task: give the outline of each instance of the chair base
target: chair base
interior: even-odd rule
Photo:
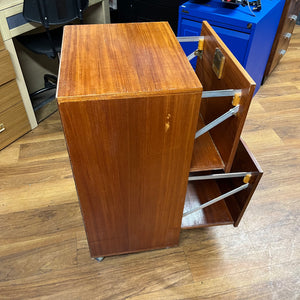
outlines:
[[[30,94],[30,97],[32,104],[36,117],[38,123],[40,122],[57,110],[56,97],[55,98],[56,95],[57,77],[53,75],[49,74],[45,74],[44,77],[44,87]]]
[[[59,28],[51,30],[51,35],[52,45],[47,35],[47,32],[43,32],[30,35],[21,35],[17,37],[17,40],[25,47],[35,53],[39,54],[46,55],[50,58],[54,59],[61,50],[61,44],[63,32],[63,27],[59,27]],[[53,49],[54,47],[55,51],[54,53]]]
[[[48,117],[57,110],[57,102],[55,96],[55,90],[49,90],[41,96],[41,95],[35,97],[32,102],[34,107],[34,111],[37,122],[38,123],[39,123]]]

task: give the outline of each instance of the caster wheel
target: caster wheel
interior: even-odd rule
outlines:
[[[105,258],[103,257],[99,257],[95,258],[96,261],[100,262]]]

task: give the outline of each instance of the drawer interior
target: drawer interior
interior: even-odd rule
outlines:
[[[195,140],[194,145],[191,164],[190,171],[193,172],[197,171],[220,170],[224,170],[225,165],[219,152],[209,132],[207,132]],[[205,125],[202,116],[200,115],[198,119],[197,130],[202,129]]]
[[[182,217],[182,228],[185,229],[189,228],[213,226],[218,225],[232,224],[237,227],[240,221],[240,220],[263,173],[260,167],[250,151],[242,140],[240,140],[232,167],[231,172],[227,174],[242,173],[252,174],[251,175],[247,188],[200,210]],[[210,179],[189,181],[187,191],[183,214],[194,209],[207,202],[233,190],[245,184],[244,180],[244,176],[240,177],[231,177],[219,179]],[[218,172],[213,173],[201,172],[191,173],[192,176],[198,176],[216,174],[225,174]]]

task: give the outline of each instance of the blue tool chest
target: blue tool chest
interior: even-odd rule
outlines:
[[[219,0],[213,0],[209,1],[189,1],[183,4],[179,7],[178,36],[195,36],[200,35],[201,31],[202,21],[207,20],[216,32],[247,71],[252,77],[257,85],[256,91],[259,89],[275,36],[282,12],[284,4],[284,0],[261,0],[261,10],[251,12],[248,6],[236,6],[238,7],[229,6]],[[182,43],[182,47],[187,55],[191,54],[197,47],[197,42],[191,42],[189,43]],[[194,68],[196,64],[196,57],[191,62]]]

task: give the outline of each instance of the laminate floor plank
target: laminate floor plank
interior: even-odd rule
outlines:
[[[154,299],[159,300],[169,299],[167,300],[206,299],[220,299],[224,300],[239,299],[297,299],[294,294],[298,292],[297,283],[297,279],[293,276],[299,266],[298,264],[292,261],[290,269],[286,269],[284,264],[275,265],[271,268],[262,267],[245,272],[240,272],[236,270],[235,274],[223,277],[218,277],[211,279],[189,284],[182,287],[173,287],[156,292],[146,294],[142,294],[134,297],[129,297],[126,299],[135,300],[150,300]],[[284,284],[273,274],[277,274],[282,273],[282,278],[286,284]]]
[[[0,294],[4,297],[16,299],[24,299],[24,295],[30,298],[34,298],[57,299],[124,299],[142,292],[146,292],[154,291],[172,286],[188,284],[192,279],[184,253],[180,248],[161,250],[138,254],[125,255],[104,260],[102,263],[98,263],[87,257],[85,262],[81,261],[81,265],[76,265],[76,260],[74,260],[74,251],[70,251],[69,247],[72,241],[62,241],[62,244],[58,243],[58,254],[62,255],[54,261],[45,261],[43,266],[40,256],[38,262],[30,261],[33,266],[30,270],[34,269],[34,275],[23,278],[16,278],[12,280],[0,282]],[[68,254],[63,252],[69,252],[69,258],[60,265],[56,263]],[[15,287],[12,291],[5,288],[8,283]],[[46,251],[40,255],[46,255],[46,258],[50,258]],[[76,254],[80,257],[80,252]]]
[[[14,242],[20,242],[32,238],[42,238],[47,235],[55,233],[59,234],[71,228],[79,228],[84,229],[83,226],[78,203],[71,203],[41,208],[21,211],[3,215],[0,215],[0,229],[2,232],[1,237],[2,245]]]
[[[49,181],[46,185],[44,181],[39,183],[19,185],[14,188],[10,188],[7,190],[1,189],[0,192],[0,215],[6,214],[14,212],[20,212],[26,210],[47,207],[54,205],[65,203],[71,203],[77,200],[77,196],[74,184],[73,178],[69,178],[65,180],[58,180],[53,182]]]
[[[0,176],[4,178],[1,183],[2,187],[9,188],[13,188],[17,186],[45,182],[49,182],[72,178],[72,173],[69,160],[68,158],[53,158],[55,159],[33,161],[31,162],[23,162],[7,164],[2,164],[0,171]]]

